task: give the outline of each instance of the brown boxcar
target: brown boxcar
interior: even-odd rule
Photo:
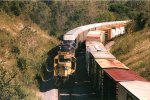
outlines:
[[[133,71],[124,69],[104,69],[104,80],[103,85],[104,83],[103,88],[103,99],[111,100],[115,100],[118,99],[118,82],[133,81],[133,80],[146,81],[145,79],[137,74]]]

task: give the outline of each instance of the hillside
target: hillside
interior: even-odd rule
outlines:
[[[27,20],[26,21],[26,22],[22,21],[21,18],[17,17],[11,17],[6,14],[1,12],[0,15],[0,49],[0,84],[0,99],[5,99],[9,97],[9,98],[14,99],[22,99],[24,98],[29,99],[36,98],[32,95],[36,95],[37,88],[39,83],[36,79],[36,77],[43,75],[42,70],[43,64],[47,62],[46,61],[48,57],[48,51],[50,50],[57,45],[58,45],[59,41],[55,38],[51,36],[52,37],[49,36],[47,32],[42,30],[35,24]]]
[[[150,80],[150,29],[145,29],[137,32],[129,33],[115,39],[115,43],[112,47],[111,51],[117,58],[118,59],[126,65],[131,69],[138,73],[140,75],[144,77],[149,80]]]

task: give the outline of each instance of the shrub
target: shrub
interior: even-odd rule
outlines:
[[[16,74],[13,70],[13,72],[10,72],[5,69],[1,66],[0,67],[0,99],[3,100],[11,100],[9,99],[19,100],[23,99],[27,96],[26,91],[24,91],[22,87],[20,85],[16,84],[12,84],[11,81],[13,81],[15,78]]]
[[[20,51],[18,47],[16,46],[12,46],[11,50],[12,49],[11,51],[15,56],[20,54]]]
[[[113,12],[115,12],[119,14],[126,15],[127,12],[128,14],[129,8],[123,4],[119,3],[113,3],[109,5],[109,10]]]
[[[26,60],[23,58],[18,58],[17,60],[17,64],[21,71],[22,70],[26,69]]]
[[[98,16],[95,20],[98,22],[111,21],[116,19],[114,15],[114,13],[107,11],[100,11],[99,15]]]

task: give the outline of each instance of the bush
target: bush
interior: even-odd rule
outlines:
[[[95,20],[98,22],[111,21],[115,20],[116,19],[114,13],[107,11],[100,11],[99,15],[98,16]]]
[[[21,71],[22,70],[26,69],[26,60],[23,58],[18,58],[17,60],[17,64]]]
[[[13,72],[9,72],[6,70],[1,66],[0,67],[0,100],[9,100],[13,99],[15,100],[19,100],[23,99],[27,96],[26,91],[25,92],[21,86],[16,84],[13,84],[10,82],[14,80],[16,75],[14,71]]]
[[[135,29],[139,30],[144,28],[148,19],[148,16],[146,14],[142,13],[141,13],[137,16],[136,20],[137,24],[136,22],[137,26],[137,28]]]
[[[12,46],[11,50],[12,49],[11,51],[15,56],[20,54],[20,51],[18,47],[16,46]]]
[[[115,12],[122,15],[126,15],[130,9],[126,6],[124,4],[118,3],[114,3],[109,5],[109,10],[113,12]]]

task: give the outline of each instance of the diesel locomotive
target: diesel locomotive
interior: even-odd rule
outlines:
[[[54,78],[56,81],[55,85],[56,83],[56,85],[60,85],[64,83],[64,82],[70,78],[72,78],[74,73],[75,73],[76,67],[76,60],[75,56],[76,44],[75,45],[74,41],[72,41],[66,40],[68,41],[63,41],[59,47],[59,51],[57,56],[55,56],[54,61]]]

